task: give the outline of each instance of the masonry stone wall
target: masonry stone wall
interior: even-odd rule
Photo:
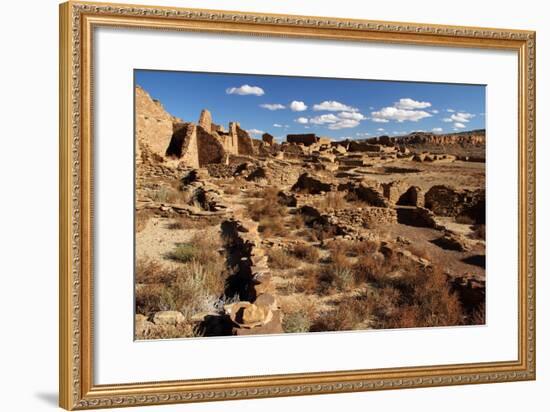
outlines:
[[[196,126],[197,133],[198,158],[199,166],[201,167],[207,164],[214,163],[222,163],[226,157],[226,152],[222,143],[216,136],[208,132],[200,126]]]
[[[334,210],[330,215],[333,219],[331,220],[336,223],[353,226],[359,225],[365,227],[372,227],[378,224],[390,224],[397,223],[397,213],[395,209],[382,207],[361,207],[363,208],[343,209]]]
[[[144,146],[154,154],[160,156],[164,156],[171,139],[173,131],[173,122],[177,120],[165,111],[161,103],[155,100],[144,90],[139,86],[135,88],[135,103],[136,157],[138,160],[141,156],[141,151]]]
[[[257,150],[255,150],[252,140],[249,135],[245,130],[241,129],[238,123],[235,123],[234,122],[237,136],[237,142],[238,154],[245,155],[253,155],[257,153]]]
[[[291,134],[287,135],[287,142],[297,144],[301,144],[305,146],[308,146],[317,143],[318,139],[316,135],[312,133],[313,134]]]

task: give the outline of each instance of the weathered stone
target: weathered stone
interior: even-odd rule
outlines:
[[[159,311],[154,314],[153,319],[154,324],[159,325],[175,325],[180,324],[185,322],[185,317],[181,312],[177,311]]]
[[[243,336],[248,335],[252,335],[275,334],[284,333],[282,326],[282,315],[280,309],[275,311],[271,311],[272,316],[270,321],[262,325],[251,328],[242,328],[237,327],[233,328],[233,334]]]
[[[443,236],[433,241],[433,243],[444,249],[453,250],[462,252],[470,250],[470,245],[467,239],[463,236],[454,232],[446,231]]]

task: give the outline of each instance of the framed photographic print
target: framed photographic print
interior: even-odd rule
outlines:
[[[60,5],[60,405],[67,409],[83,409],[529,380],[535,379],[535,32],[527,31],[81,2]]]

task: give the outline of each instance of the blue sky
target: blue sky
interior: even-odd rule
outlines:
[[[145,89],[152,97],[160,100],[168,112],[187,121],[197,121],[201,110],[205,108],[210,109],[215,123],[227,126],[230,121],[237,121],[256,138],[266,131],[281,140],[291,133],[315,133],[321,136],[328,136],[336,140],[348,138],[357,139],[381,135],[398,135],[418,131],[445,133],[485,128],[485,86],[437,83],[403,82],[255,75],[245,75],[141,70],[135,70],[135,83]]]

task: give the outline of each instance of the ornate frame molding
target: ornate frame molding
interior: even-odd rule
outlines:
[[[81,409],[284,396],[514,381],[535,379],[535,32],[527,31],[299,16],[93,3],[71,1],[60,6],[60,406],[69,410]],[[169,382],[104,385],[93,385],[92,272],[91,248],[92,196],[92,66],[93,28],[99,26],[108,26],[190,31],[208,31],[226,34],[234,34],[403,43],[407,44],[513,50],[517,52],[519,64],[519,128],[518,132],[519,160],[519,309],[518,361],[438,366],[228,378]]]

